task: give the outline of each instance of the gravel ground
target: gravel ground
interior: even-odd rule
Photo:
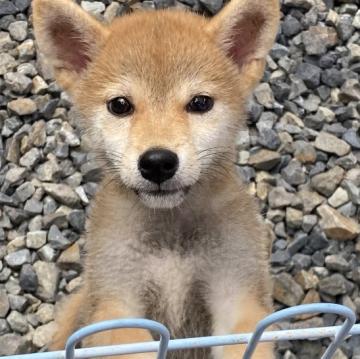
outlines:
[[[240,134],[238,142],[238,168],[253,194],[259,198],[264,216],[275,234],[271,263],[275,281],[274,296],[276,308],[320,301],[345,304],[360,314],[360,227],[359,223],[360,209],[360,11],[359,0],[282,0],[283,18],[277,41],[269,57],[264,80],[257,88],[249,104],[249,129]],[[95,191],[100,172],[91,155],[87,154],[68,96],[59,88],[36,51],[31,22],[30,0],[0,0],[0,317],[0,355],[42,350],[54,331],[54,305],[62,297],[74,291],[80,285],[82,237],[89,202]],[[81,6],[106,22],[125,13],[143,8],[150,10],[171,6],[191,9],[209,15],[216,13],[223,5],[222,0],[146,0],[142,2],[103,1],[81,1]],[[279,344],[279,358],[317,358],[328,341],[320,342],[288,342]],[[337,319],[331,315],[303,317],[285,326],[304,327],[334,324]],[[360,339],[353,338],[336,353],[336,359],[360,358]]]

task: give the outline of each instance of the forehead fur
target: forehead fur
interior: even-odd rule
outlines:
[[[132,83],[140,82],[141,86],[146,86],[152,96],[160,98],[169,93],[180,84],[192,82],[204,83],[204,88],[215,86],[217,91],[228,92],[228,95],[235,95],[234,90],[239,97],[238,89],[239,85],[237,81],[238,73],[235,66],[216,45],[210,35],[205,31],[205,27],[208,22],[206,18],[188,12],[173,10],[163,10],[154,12],[138,12],[116,20],[109,26],[109,35],[98,56],[90,67],[87,76],[83,79],[79,93],[83,94],[85,89],[87,95],[99,100],[103,95],[105,90],[113,85],[128,81]]]

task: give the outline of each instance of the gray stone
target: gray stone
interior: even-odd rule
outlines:
[[[5,290],[0,288],[0,318],[5,318],[10,309],[10,306],[8,296]]]
[[[44,215],[46,215],[54,213],[58,206],[56,202],[52,197],[48,196],[46,196],[43,201],[43,206],[44,204],[43,211]]]
[[[25,182],[17,188],[15,193],[16,197],[20,202],[24,202],[25,201],[33,195],[35,191],[35,189],[34,185],[30,182]]]
[[[268,196],[269,206],[272,208],[281,208],[286,207],[290,205],[296,201],[296,199],[295,195],[286,191],[285,188],[281,187],[276,187],[272,189],[271,189]]]
[[[323,205],[319,207],[318,206],[317,211],[321,218],[320,224],[327,236],[330,238],[341,240],[351,240],[357,237],[360,233],[360,224],[354,220],[350,218],[345,217],[336,210],[326,205]]]
[[[328,202],[332,207],[336,208],[341,206],[349,201],[349,197],[347,191],[346,192],[343,188],[339,187],[328,200]]]
[[[306,233],[309,233],[314,227],[317,223],[317,219],[318,220],[316,215],[304,215],[303,219],[302,228]]]
[[[66,122],[64,122],[60,131],[59,130],[59,135],[63,142],[67,144],[71,147],[76,147],[80,145],[80,140],[78,136],[75,133],[72,127]]]
[[[284,250],[279,250],[277,251],[271,255],[270,261],[272,265],[277,266],[284,266],[289,263],[290,259],[290,255],[289,255],[288,251]]]
[[[47,229],[51,227],[51,225],[55,225],[60,228],[66,228],[68,223],[67,220],[66,214],[61,211],[58,211],[54,213],[51,213],[43,217],[43,224],[45,229]]]
[[[53,337],[56,332],[56,328],[57,328],[54,322],[50,322],[50,323],[45,324],[36,328],[33,335],[33,342],[35,346],[39,348],[43,347],[49,343]]]
[[[94,15],[99,15],[105,11],[105,6],[103,2],[97,1],[81,1],[81,7],[85,10],[93,14]]]
[[[31,168],[35,166],[40,160],[42,157],[42,155],[39,149],[35,148],[32,148],[21,157],[19,163],[23,166],[30,169]]]
[[[12,15],[17,13],[18,12],[18,8],[14,5],[13,1],[6,0],[2,0],[0,3],[0,16],[8,15]]]
[[[8,29],[10,34],[13,39],[20,42],[26,39],[27,35],[27,28],[28,26],[27,21],[15,21],[10,24]]]
[[[352,16],[348,14],[343,14],[339,16],[337,24],[337,32],[341,40],[345,41],[349,39],[353,33],[354,32],[354,28],[352,24],[353,20]]]
[[[310,248],[314,250],[318,250],[326,248],[329,246],[329,242],[327,238],[325,237],[324,233],[318,231],[314,229],[310,235],[308,237],[307,242]]]
[[[19,283],[21,288],[25,291],[28,292],[34,292],[37,290],[38,284],[38,280],[37,275],[33,268],[30,264],[26,264],[22,266],[20,273]]]
[[[62,253],[58,259],[58,264],[63,268],[68,269],[66,268],[78,270],[81,268],[80,263],[80,248],[79,246],[76,242],[73,244]]]
[[[298,67],[297,66],[296,75],[297,77],[304,81],[305,85],[309,88],[313,89],[319,86],[320,82],[320,75],[321,71],[319,67],[316,66],[309,63],[300,63]]]
[[[15,0],[15,6],[22,12],[28,8],[30,6],[31,0]]]
[[[278,43],[275,43],[272,48],[270,52],[271,57],[275,60],[279,60],[289,54],[289,49],[285,46]]]
[[[284,272],[274,276],[274,286],[273,295],[276,300],[283,304],[289,306],[293,306],[299,304],[302,300],[304,296],[304,291],[298,283],[297,284],[290,274]]]
[[[42,181],[53,181],[60,177],[61,173],[61,169],[59,165],[57,164],[56,160],[49,160],[37,166],[36,170],[37,178]]]
[[[14,168],[10,168],[5,175],[5,180],[10,184],[19,184],[17,183],[24,179],[27,173],[26,169],[21,167],[12,167]]]
[[[311,178],[311,186],[320,193],[328,197],[331,196],[342,180],[344,176],[345,171],[340,167],[337,166],[332,169],[324,173],[318,174]]]
[[[346,217],[354,217],[356,214],[356,207],[353,203],[349,202],[344,205],[340,207],[337,209],[340,214]]]
[[[24,334],[28,332],[29,328],[29,326],[27,322],[25,317],[20,313],[18,312],[13,310],[7,317],[7,321],[12,330],[19,333]]]
[[[319,106],[316,116],[320,119],[325,123],[331,123],[335,121],[335,113],[330,109],[326,107],[321,106],[320,108]]]
[[[17,63],[15,59],[11,55],[6,53],[2,53],[0,57],[0,75],[3,75],[8,72],[12,70],[16,67]],[[1,5],[1,1],[0,3]]]
[[[299,105],[303,107],[307,112],[313,112],[317,111],[319,106],[321,102],[321,100],[318,96],[311,94],[305,99],[299,101]]]
[[[9,333],[10,332],[10,328],[9,327],[6,320],[4,319],[0,319],[0,338],[4,335],[5,334]],[[0,349],[0,356],[1,354],[1,347]],[[1,339],[0,339],[0,343],[1,343]]]
[[[350,51],[350,61],[351,63],[355,63],[359,61],[360,61],[360,45],[355,44],[351,43],[353,44],[349,44],[348,47]]]
[[[10,308],[13,310],[21,312],[25,312],[23,311],[28,307],[29,303],[28,299],[26,297],[18,295],[9,294],[9,298]]]
[[[312,0],[284,0],[284,5],[291,7],[297,7],[302,8],[308,10],[313,6],[314,6],[314,1]]]
[[[46,244],[46,245],[40,248],[37,253],[39,255],[40,259],[49,262],[51,262],[55,260],[56,254],[55,250],[48,244]]]
[[[360,29],[360,9],[359,9],[354,17],[353,23],[352,24],[356,29]]]
[[[353,129],[350,129],[346,131],[342,137],[342,139],[348,143],[352,147],[358,150],[360,150],[360,136],[358,132]]]
[[[76,231],[81,233],[85,228],[85,223],[86,217],[84,211],[80,210],[73,210],[73,211],[69,213],[68,218],[70,224]]]
[[[255,153],[250,155],[249,161],[248,163],[258,169],[267,170],[274,168],[278,163],[279,165],[281,157],[278,152],[262,149],[261,149]]]
[[[210,13],[215,14],[220,10],[223,4],[223,0],[199,0],[200,2]]]
[[[8,109],[20,116],[29,115],[35,113],[37,109],[36,104],[34,101],[29,98],[18,98],[20,99],[13,100],[8,103]]]
[[[111,23],[121,10],[121,6],[120,4],[116,2],[112,2],[106,9],[104,15],[104,19],[109,23]]]
[[[5,256],[5,261],[7,265],[13,268],[17,268],[21,266],[26,263],[31,263],[31,255],[29,250],[27,249],[20,249]]]
[[[330,68],[322,71],[321,76],[321,82],[326,85],[330,87],[337,87],[342,86],[345,81],[345,79],[343,73],[339,70],[335,68]]]
[[[32,127],[31,131],[29,135],[29,142],[33,145],[37,147],[39,147],[43,146],[46,142],[46,131],[45,127],[46,127],[45,121],[41,120],[36,122],[35,122]]]
[[[63,249],[67,248],[70,244],[70,241],[64,236],[56,225],[52,225],[48,233],[48,241],[52,248],[57,249]]]
[[[26,76],[22,74],[17,72],[13,73],[14,72],[8,72],[10,73],[6,73],[4,77],[5,81],[5,85],[12,91],[17,94],[27,94],[30,90],[32,85],[32,81]]]
[[[309,143],[304,141],[299,140],[301,141],[296,141],[294,144],[294,150],[295,148],[294,156],[298,161],[304,164],[308,163],[312,163],[316,162],[316,157],[317,157],[315,148]]]
[[[315,147],[325,152],[336,154],[336,155],[341,156],[348,154],[351,149],[350,145],[349,145],[344,141],[331,134],[324,132],[320,132],[315,141]]]
[[[38,95],[39,94],[44,94],[48,88],[48,86],[46,82],[41,76],[38,75],[34,77],[32,81],[32,88],[31,92],[34,94]]]
[[[51,196],[56,200],[61,203],[67,205],[71,207],[75,207],[79,205],[80,203],[80,199],[76,192],[74,191],[68,186],[64,184],[44,183],[43,187],[44,187],[45,192]]]
[[[28,213],[32,215],[39,214],[41,214],[43,209],[43,203],[40,201],[34,198],[30,198],[32,199],[27,200],[24,207],[24,210]]]
[[[341,88],[341,90],[339,94],[339,99],[344,102],[347,103],[351,101],[360,101],[360,85],[358,80],[354,79],[347,79]]]
[[[24,75],[31,77],[35,76],[37,74],[37,70],[33,64],[31,63],[22,63],[24,64],[20,64],[17,68],[17,72]]]
[[[281,171],[282,176],[289,184],[294,185],[298,185],[302,184],[306,182],[306,177],[305,170],[302,166],[300,162],[296,160],[291,160],[289,164]]]
[[[325,257],[325,261],[326,267],[330,270],[338,272],[343,272],[343,273],[348,271],[352,268],[351,267],[347,260],[341,255],[330,255]]]
[[[360,205],[360,188],[350,181],[349,180],[345,180],[344,183],[344,187],[346,190],[353,204],[354,203],[356,205]]]
[[[21,335],[10,333],[12,334],[7,334],[0,336],[0,355],[1,355],[5,356],[10,355],[29,353],[32,349],[31,342],[30,342],[28,337],[24,336],[19,336]]]
[[[43,324],[45,324],[49,322],[54,320],[55,314],[55,312],[54,305],[47,303],[42,303],[36,313],[36,316],[39,322]]]
[[[348,170],[355,167],[358,161],[354,154],[351,151],[349,154],[343,157],[339,158],[335,161],[335,164],[338,165],[346,170]]]
[[[45,245],[47,237],[47,232],[45,231],[35,231],[33,232],[28,232],[26,235],[26,244],[27,248],[36,249],[38,249]]]
[[[42,261],[37,261],[33,266],[35,270],[38,280],[38,287],[36,291],[36,295],[43,300],[53,302],[55,299],[59,278],[59,271],[56,264]]]
[[[337,44],[338,40],[336,31],[333,28],[324,26],[316,25],[318,26],[312,26],[306,31],[302,32],[302,38],[305,48],[307,55],[321,55],[326,53],[327,49]]]
[[[347,293],[346,280],[341,274],[337,273],[336,273],[334,274],[333,274],[328,277],[321,279],[319,283],[319,290],[320,292],[328,295],[335,296],[342,294],[346,294]]]
[[[6,51],[10,49],[14,46],[14,42],[11,40],[10,35],[6,32],[1,31],[0,34],[0,50],[2,51]]]
[[[272,109],[274,106],[275,99],[271,88],[269,84],[265,83],[260,83],[262,84],[258,85],[254,92],[254,95],[259,104],[263,105],[264,107],[268,109]]]
[[[259,132],[259,138],[258,142],[263,146],[271,150],[275,150],[279,147],[281,143],[278,135],[275,130],[264,128],[262,128]]]
[[[287,15],[284,19],[282,24],[282,28],[283,32],[286,36],[293,36],[300,32],[302,28],[301,23],[294,17],[290,15]]]

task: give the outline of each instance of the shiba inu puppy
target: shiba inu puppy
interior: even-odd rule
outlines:
[[[173,10],[134,13],[117,19],[110,25],[101,24],[70,0],[34,0],[33,15],[36,39],[40,49],[53,68],[57,80],[69,93],[82,116],[81,124],[91,137],[94,150],[101,156],[105,176],[93,204],[87,236],[84,282],[82,288],[64,303],[57,320],[58,329],[50,349],[61,349],[69,335],[79,327],[96,321],[125,317],[145,317],[162,322],[169,328],[174,338],[216,335],[254,331],[255,323],[272,311],[271,282],[268,267],[269,238],[256,205],[237,176],[235,166],[235,141],[238,129],[243,125],[246,100],[263,73],[266,56],[274,41],[279,19],[279,0],[232,0],[218,15],[210,19],[188,12]],[[152,340],[150,333],[136,328],[95,335],[83,341],[85,346],[106,345]],[[244,350],[242,345],[171,352],[167,358],[211,359],[240,358]],[[272,345],[261,344],[254,358],[273,358]],[[155,358],[155,353],[121,357]]]

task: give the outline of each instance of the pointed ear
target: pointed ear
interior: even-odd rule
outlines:
[[[231,0],[229,4],[217,15],[209,22],[206,29],[219,46],[225,53],[229,57],[238,65],[241,72],[248,78],[249,86],[255,86],[256,82],[260,80],[262,76],[266,57],[273,44],[277,33],[280,15],[279,4],[279,0]]]
[[[100,23],[87,13],[71,0],[33,0],[33,18],[35,35],[40,51],[45,55],[45,59],[53,69],[57,80],[64,88],[70,90],[86,69],[104,42],[107,36],[107,28]]]

